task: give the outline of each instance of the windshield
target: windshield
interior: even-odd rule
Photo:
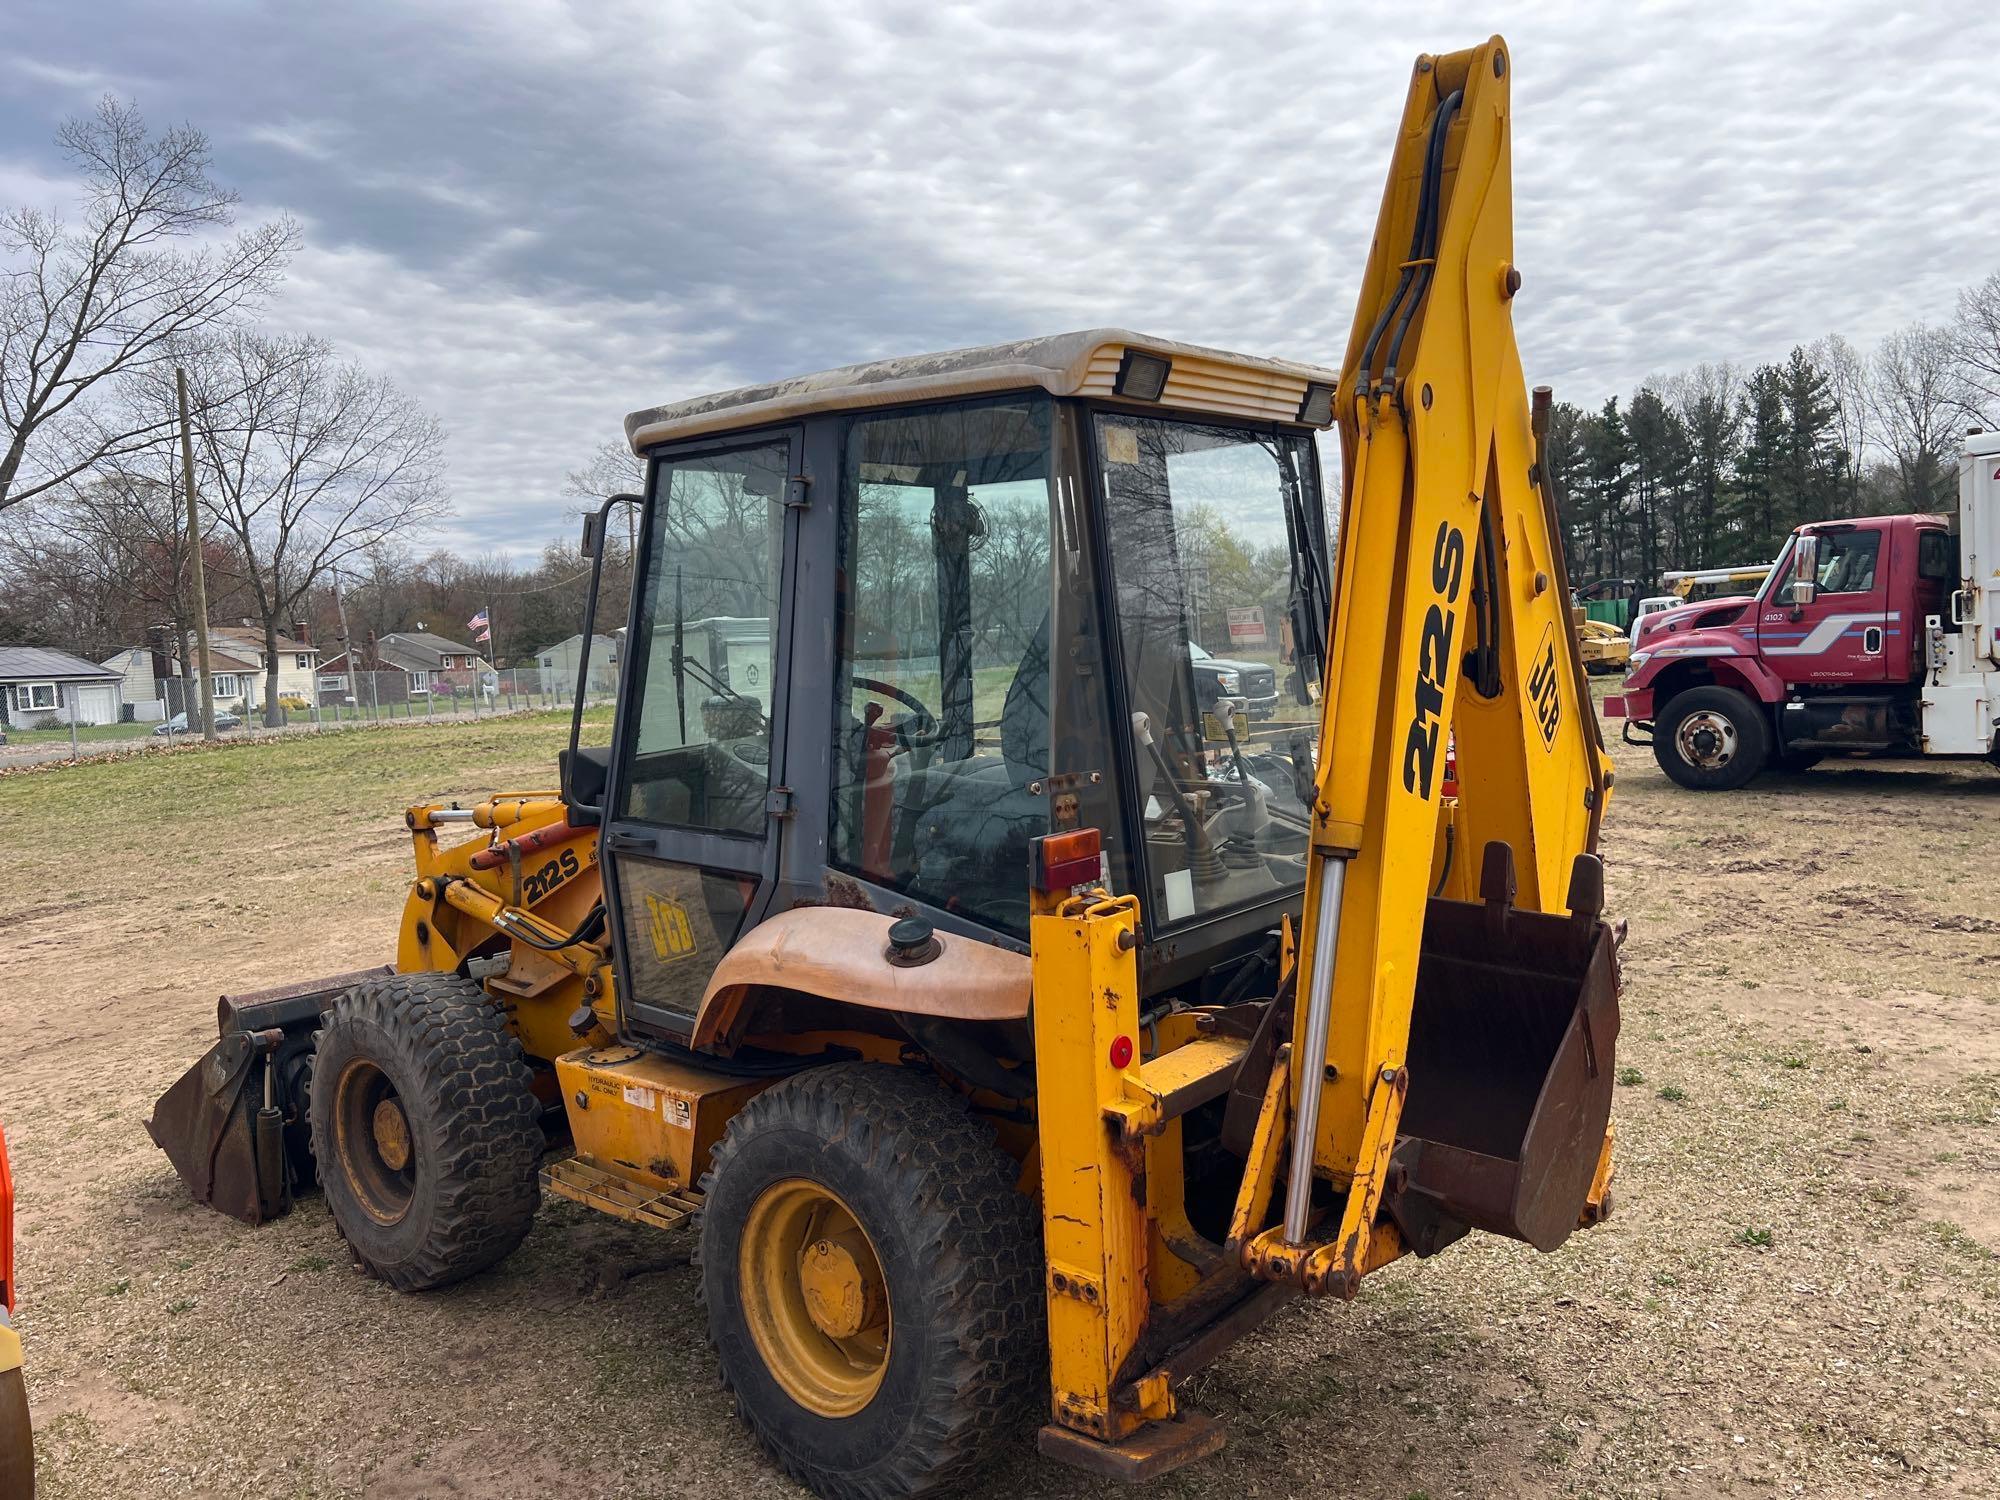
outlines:
[[[1134,773],[1132,799],[1143,815],[1143,869],[1135,875],[1155,929],[1290,892],[1303,882],[1313,750],[1318,710],[1301,702],[1299,682],[1318,682],[1317,650],[1327,610],[1321,513],[1309,440],[1293,433],[1102,413],[1095,420]]]

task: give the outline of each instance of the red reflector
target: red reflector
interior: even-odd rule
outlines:
[[[1095,827],[1042,836],[1033,841],[1033,882],[1036,889],[1046,892],[1064,890],[1099,880],[1102,874],[1101,833]]]
[[[1109,1061],[1114,1068],[1125,1068],[1131,1063],[1134,1052],[1134,1045],[1130,1036],[1120,1035],[1113,1040],[1109,1048]]]

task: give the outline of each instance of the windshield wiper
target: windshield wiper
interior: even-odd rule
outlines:
[[[1303,705],[1310,705],[1312,685],[1319,682],[1326,649],[1325,630],[1330,611],[1330,593],[1321,568],[1319,551],[1313,540],[1314,522],[1305,505],[1305,490],[1297,472],[1290,445],[1282,440],[1272,444],[1282,475],[1283,508],[1288,534],[1292,586],[1287,602],[1287,614],[1292,628],[1294,667],[1298,682],[1297,699]]]

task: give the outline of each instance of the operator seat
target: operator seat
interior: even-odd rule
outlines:
[[[908,809],[915,817],[915,884],[941,905],[1022,936],[1028,924],[1028,841],[1048,828],[1048,800],[1038,792],[1049,766],[1049,621],[1046,614],[1028,640],[1006,694],[999,721],[1000,755],[976,754],[966,762],[937,764],[905,783],[905,795],[921,799]]]

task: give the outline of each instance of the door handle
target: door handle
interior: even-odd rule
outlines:
[[[632,853],[649,854],[655,851],[655,841],[651,836],[616,829],[603,836],[603,844],[607,851],[613,853]]]

